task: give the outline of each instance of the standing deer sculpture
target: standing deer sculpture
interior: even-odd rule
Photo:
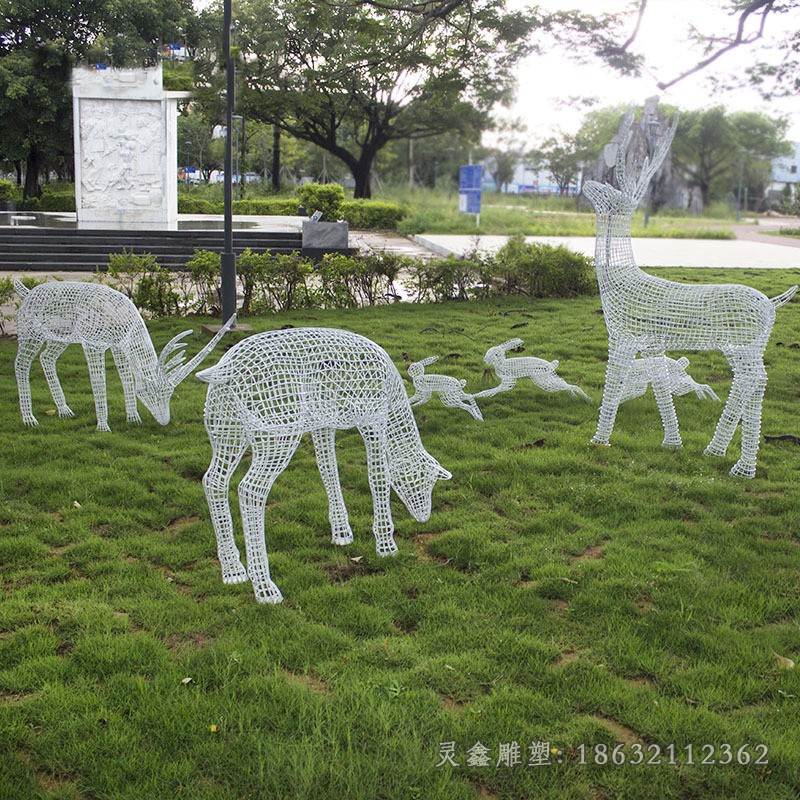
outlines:
[[[467,380],[439,374],[425,374],[425,367],[438,361],[438,356],[431,356],[409,365],[408,372],[411,378],[416,392],[409,399],[411,406],[421,405],[429,401],[434,393],[438,394],[442,404],[448,407],[462,408],[468,411],[476,420],[483,421],[483,416],[475,401],[474,396],[463,391]]]
[[[506,353],[523,345],[522,339],[513,338],[487,350],[483,361],[493,369],[500,382],[498,386],[476,393],[475,398],[491,397],[497,393],[513,389],[519,379],[527,378],[544,391],[551,393],[565,391],[588,402],[592,402],[590,397],[578,386],[569,384],[554,371],[560,365],[558,360],[549,361],[531,356],[507,358]]]
[[[273,483],[288,464],[304,433],[311,432],[319,470],[328,498],[333,544],[348,545],[353,538],[339,480],[335,450],[335,430],[357,428],[364,440],[374,513],[373,530],[378,555],[387,556],[397,552],[390,508],[390,488],[394,490],[416,520],[425,522],[431,514],[432,491],[435,481],[452,477],[423,447],[402,379],[386,352],[369,339],[347,331],[319,328],[301,328],[267,332],[248,337],[229,350],[216,366],[198,372],[197,377],[210,384],[205,405],[205,424],[212,448],[212,460],[202,480],[215,532],[224,583],[238,583],[250,579],[258,602],[280,603],[283,595],[270,577],[265,538],[265,507]],[[234,471],[248,449],[251,453],[251,464],[239,484],[238,491],[248,568],[243,567],[234,539],[228,489]]]
[[[128,423],[142,423],[137,408],[137,397],[160,424],[165,425],[170,421],[170,399],[177,386],[197,367],[235,322],[235,314],[196,356],[184,364],[187,330],[173,338],[157,356],[143,319],[131,300],[121,293],[104,285],[85,282],[48,282],[29,289],[20,281],[14,278],[15,289],[22,298],[17,317],[18,345],[15,368],[23,424],[31,426],[39,424],[33,413],[30,385],[30,367],[44,344],[40,359],[59,417],[75,416],[66,401],[56,370],[56,361],[69,344],[81,344],[86,357],[97,417],[97,431],[109,431],[105,369],[105,351],[111,350],[122,383]]]
[[[651,381],[665,433],[663,447],[682,447],[670,386],[668,365],[663,351],[722,351],[734,372],[731,390],[711,440],[704,453],[724,457],[736,428],[741,421],[741,455],[730,471],[733,476],[754,477],[759,444],[762,404],[768,377],[762,359],[775,321],[775,310],[793,297],[796,286],[771,299],[753,288],[738,284],[690,285],[651,276],[636,266],[631,240],[631,218],[667,153],[677,128],[677,116],[655,146],[652,157],[628,157],[627,149],[632,137],[633,114],[629,111],[621,122],[614,175],[619,188],[593,181],[586,181],[583,191],[596,211],[595,264],[609,341],[609,350],[604,393],[593,443],[607,446],[635,356],[658,357],[651,370]]]

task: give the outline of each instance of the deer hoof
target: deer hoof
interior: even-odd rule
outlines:
[[[396,554],[398,550],[398,548],[392,536],[387,539],[376,543],[376,551],[379,556],[384,557]]]
[[[139,425],[143,424],[141,418],[138,414],[134,415],[131,415],[126,418],[129,424]]]
[[[60,418],[74,418],[75,416],[74,412],[67,406],[66,406],[59,410],[58,415]]]
[[[39,425],[38,420],[32,415],[27,415],[23,417],[23,424],[29,427],[34,427]]]
[[[246,582],[249,580],[246,568],[238,561],[227,564],[222,564],[222,575],[223,583],[228,584],[237,584]]]
[[[662,447],[666,449],[672,449],[676,450],[682,448],[682,441],[679,439],[675,440],[671,439],[664,439],[662,443]]]
[[[749,465],[744,463],[740,460],[732,467],[729,474],[735,477],[754,478],[756,473],[756,469],[754,465]]]
[[[353,534],[351,530],[347,529],[341,529],[343,530],[332,532],[332,543],[338,546],[343,546],[351,544],[353,541]]]
[[[278,604],[282,602],[283,598],[279,588],[270,580],[260,582],[258,585],[254,585],[255,598],[257,602],[265,604]]]
[[[714,447],[710,444],[705,448],[704,453],[705,456],[724,457],[726,453],[726,449],[721,449],[717,447]]]
[[[102,422],[98,422],[97,428],[96,429],[97,431],[106,432],[111,432],[111,430],[107,423]]]
[[[596,435],[589,441],[593,445],[610,447],[610,442],[606,439],[601,438]]]

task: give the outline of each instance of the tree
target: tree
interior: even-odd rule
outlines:
[[[3,5],[3,24],[0,30],[0,109],[1,155],[10,158],[24,149],[26,162],[24,198],[40,195],[39,179],[42,168],[72,163],[71,93],[69,83],[71,67],[86,59],[102,60],[111,65],[128,66],[134,63],[153,62],[157,57],[158,46],[163,38],[170,38],[192,13],[191,0],[168,0],[160,4],[147,0],[127,0],[122,5],[114,0],[75,0],[69,3],[47,0],[35,4],[22,0],[7,0]]]
[[[371,196],[371,171],[377,155],[390,141],[424,138],[449,131],[485,126],[492,105],[511,96],[514,64],[530,49],[527,39],[536,17],[504,10],[503,0],[465,0],[440,9],[438,16],[417,14],[418,6],[391,8],[378,3],[363,4],[302,0],[245,0],[240,8],[237,44],[242,81],[239,110],[248,117],[271,122],[295,137],[313,143],[344,162],[355,180],[355,197]]]
[[[771,158],[788,153],[785,139],[786,121],[772,118],[756,112],[742,112],[729,115],[721,105],[706,110],[682,112],[672,149],[673,163],[691,186],[700,190],[704,206],[714,199],[722,199],[736,186],[734,176],[738,171],[741,156],[747,155],[749,188],[763,196]]]
[[[559,132],[557,136],[548,138],[540,147],[533,150],[530,154],[530,158],[545,166],[549,171],[551,180],[557,185],[560,194],[568,194],[571,186],[577,182],[586,158],[586,152],[581,146],[577,136]]]

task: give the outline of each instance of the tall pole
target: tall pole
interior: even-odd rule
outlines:
[[[226,321],[236,312],[236,261],[233,249],[232,214],[232,130],[235,83],[234,67],[231,52],[231,35],[232,21],[231,0],[224,0],[223,39],[223,53],[226,64],[226,130],[224,160],[224,248],[221,255],[222,321]]]
[[[740,163],[737,197],[737,205],[736,220],[738,224],[741,218],[742,198],[743,173],[744,163],[744,158],[746,151],[742,149],[740,152]]]

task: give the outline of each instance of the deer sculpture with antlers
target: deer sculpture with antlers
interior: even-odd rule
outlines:
[[[741,421],[741,455],[730,471],[733,476],[754,477],[760,436],[762,404],[767,381],[763,357],[774,323],[776,309],[791,299],[797,289],[796,285],[773,299],[752,288],[738,284],[690,285],[650,276],[637,266],[631,243],[631,218],[667,153],[677,128],[677,116],[656,143],[651,157],[628,157],[628,146],[632,139],[633,114],[629,111],[623,118],[618,137],[614,173],[618,188],[588,180],[582,190],[596,211],[595,264],[609,341],[609,351],[604,391],[594,443],[608,446],[618,409],[636,354],[659,358],[651,372],[652,384],[665,433],[663,447],[682,446],[671,390],[665,351],[721,351],[731,365],[733,376],[732,388],[705,454],[723,457],[737,427]]]
[[[177,386],[198,366],[235,322],[235,314],[196,356],[184,364],[187,330],[173,338],[157,356],[143,319],[131,300],[119,292],[104,285],[85,282],[50,282],[28,289],[21,281],[14,279],[15,289],[22,298],[17,317],[18,347],[15,368],[23,423],[31,426],[39,424],[33,414],[30,386],[30,370],[33,360],[44,345],[40,360],[60,418],[75,416],[66,401],[56,370],[56,361],[69,344],[81,344],[86,355],[96,411],[98,431],[109,431],[105,371],[105,351],[111,350],[122,383],[128,422],[141,423],[137,407],[137,397],[160,424],[165,425],[170,421],[170,399]]]

